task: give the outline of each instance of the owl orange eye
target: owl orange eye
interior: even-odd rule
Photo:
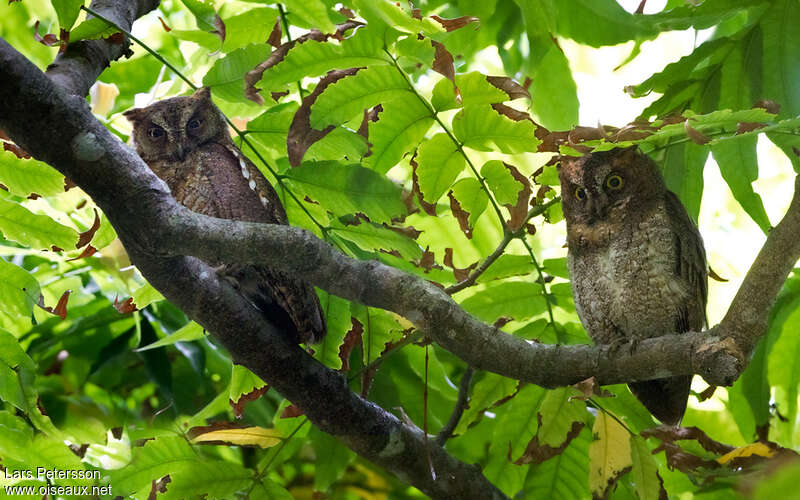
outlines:
[[[581,187],[577,187],[575,190],[575,196],[577,199],[582,201],[586,199],[586,194],[585,189]]]
[[[152,127],[148,130],[148,135],[152,138],[159,138],[165,135],[165,132],[163,128],[156,126]]]
[[[200,127],[201,123],[202,122],[198,119],[191,119],[187,124],[187,129],[196,129]]]
[[[610,189],[614,190],[618,190],[622,188],[623,184],[623,179],[618,175],[614,174],[609,176],[606,180],[606,186]]]

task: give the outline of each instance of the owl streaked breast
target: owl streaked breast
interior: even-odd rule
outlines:
[[[700,234],[676,196],[667,190],[655,162],[632,149],[619,149],[563,160],[559,171],[568,239],[568,264],[576,307],[583,325],[597,344],[616,344],[692,330],[701,330],[705,323],[706,285],[705,254]],[[632,391],[655,417],[667,424],[678,425],[685,411],[691,376],[658,379],[628,385]]]
[[[166,182],[176,200],[193,211],[210,216],[235,220],[275,224],[287,224],[288,220],[277,193],[253,164],[233,143],[221,112],[212,102],[209,89],[203,87],[190,96],[165,99],[145,108],[128,110],[125,115],[134,125],[133,134],[137,152],[155,173]],[[248,301],[262,312],[267,320],[296,342],[319,342],[327,331],[319,300],[312,286],[283,272],[256,265],[233,265],[210,262],[227,279],[231,281]]]

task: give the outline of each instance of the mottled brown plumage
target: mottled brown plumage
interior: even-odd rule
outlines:
[[[704,247],[699,232],[675,194],[667,190],[657,166],[651,159],[632,148],[590,154],[583,157],[562,160],[559,172],[568,240],[568,264],[576,306],[583,325],[596,343],[618,345],[667,334],[701,330],[704,325],[707,294],[707,271]],[[652,414],[665,424],[678,425],[685,411],[692,376],[678,376],[629,384],[630,389]]]
[[[260,223],[287,224],[287,216],[275,191],[249,159],[234,145],[222,114],[213,103],[208,88],[202,88],[190,96],[165,99],[144,108],[130,110],[124,114],[134,125],[133,134],[137,152],[156,174],[167,183],[176,200],[191,210],[208,216]],[[216,262],[209,262],[230,280],[249,301],[262,312],[269,321],[297,342],[318,342],[326,331],[319,300],[312,286],[296,279],[283,272],[254,265],[222,265]]]

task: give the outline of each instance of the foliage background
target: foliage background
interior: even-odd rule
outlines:
[[[310,229],[355,258],[378,259],[447,286],[457,282],[453,271],[484,260],[504,238],[503,225],[523,185],[495,159],[515,166],[529,182],[540,204],[553,197],[552,167],[533,177],[553,154],[539,151],[529,121],[513,122],[488,108],[489,103],[506,102],[554,132],[600,122],[621,127],[641,115],[649,119],[690,111],[700,115],[692,125],[714,140],[708,147],[693,143],[683,130],[665,127],[639,143],[664,166],[666,180],[700,222],[713,269],[730,281],[711,284],[710,324],[721,317],[767,231],[788,205],[800,94],[797,72],[800,6],[792,0],[648,4],[644,16],[631,15],[611,1],[420,2],[421,16],[476,16],[480,21],[447,33],[429,17],[418,20],[391,2],[347,1],[387,49],[351,54],[347,42],[297,46],[284,63],[268,70],[258,87],[292,94],[260,106],[244,98],[244,74],[269,56],[268,38],[281,11],[265,2],[168,1],[136,23],[133,33],[198,85],[211,86],[216,101],[273,168],[286,188],[279,187],[292,223]],[[189,428],[237,418],[231,404],[264,384],[238,366],[177,309],[165,301],[131,267],[109,224],[102,218],[90,244],[100,252],[83,258],[74,243],[94,222],[93,204],[77,189],[64,190],[64,179],[48,166],[3,151],[0,164],[0,230],[3,234],[0,268],[0,428],[0,457],[6,470],[42,465],[63,469],[98,468],[117,494],[146,498],[157,478],[170,474],[164,497],[200,495],[229,499],[248,491],[252,498],[310,498],[315,490],[336,498],[412,498],[420,493],[354,454],[291,412],[275,390],[243,405],[240,421],[256,430],[255,447],[198,444],[184,438]],[[483,466],[484,474],[507,494],[528,498],[582,498],[605,492],[616,498],[659,496],[659,478],[670,496],[728,497],[735,492],[789,494],[781,480],[766,483],[752,472],[700,465],[670,470],[656,438],[645,439],[638,433],[656,424],[622,385],[608,388],[616,397],[581,401],[571,387],[548,391],[488,373],[474,375],[470,404],[446,448],[460,459]],[[330,327],[326,342],[313,348],[319,360],[334,368],[347,367],[353,389],[436,434],[447,421],[455,405],[464,363],[440,348],[408,342],[382,355],[387,344],[413,335],[404,319],[320,292]],[[564,261],[564,228],[557,205],[532,221],[537,231],[511,240],[500,259],[473,286],[453,295],[467,310],[489,323],[506,316],[503,331],[546,342],[588,342],[572,306]],[[792,277],[776,305],[767,338],[740,382],[701,404],[693,397],[683,425],[696,425],[714,439],[738,448],[763,437],[789,448],[797,448],[797,341],[798,281]],[[131,131],[120,112],[190,89],[158,60],[134,44],[132,58],[111,64],[89,98],[94,111],[123,141]],[[26,0],[0,7],[0,35],[44,69],[58,51],[34,40],[34,22],[42,34],[83,26],[79,1]],[[302,166],[291,168],[285,141],[298,104],[298,85],[306,96],[329,68],[369,67],[329,88],[312,108],[311,125],[341,125],[307,151]],[[292,39],[316,26],[326,32],[344,19],[327,0],[284,3]],[[453,85],[434,69],[433,39],[453,54],[462,103],[447,96]],[[531,99],[513,99],[490,85],[481,75],[505,75],[530,84]],[[382,103],[384,109],[368,131],[373,154],[358,131],[363,107]],[[420,189],[427,202],[437,203],[436,216],[427,215],[413,195],[412,154],[416,149]],[[781,104],[777,117],[761,111],[708,115],[717,109],[748,110],[761,98]],[[455,137],[488,186],[485,190],[452,141],[433,120],[431,109]],[[35,304],[55,305],[67,289],[72,291],[63,321]],[[741,121],[774,124],[770,134],[735,134]],[[468,215],[471,239],[462,230],[447,195],[449,190]],[[720,457],[689,439],[686,450],[710,461]],[[122,315],[113,305],[130,297],[139,310]],[[212,33],[217,13],[226,25],[224,40]],[[536,452],[548,447],[556,451],[538,464]],[[305,50],[314,64],[289,61]],[[460,111],[472,115],[471,128],[459,124]],[[38,482],[0,478],[4,485]],[[240,434],[219,440],[242,444]],[[323,57],[326,49],[347,57]]]

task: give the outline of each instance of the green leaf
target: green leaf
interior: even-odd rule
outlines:
[[[247,128],[248,138],[257,140],[257,142],[283,156],[287,156],[287,141],[288,131],[298,107],[297,103],[288,103],[279,105],[271,108],[252,120],[248,121]]]
[[[168,500],[172,499],[179,500],[187,498],[196,498],[202,496],[213,498],[234,498],[237,492],[244,491],[252,484],[254,475],[253,471],[233,462],[221,460],[205,461],[196,460],[191,466],[179,467],[169,473],[171,481],[166,484],[167,491],[158,497]]]
[[[469,215],[468,222],[470,227],[474,227],[479,217],[484,211],[488,204],[488,196],[477,179],[471,177],[464,178],[455,183],[452,188],[453,195],[459,202],[462,210],[466,211]]]
[[[390,0],[354,0],[354,4],[363,17],[369,20],[373,19],[380,20],[388,26],[405,32],[414,34],[421,33],[428,36],[443,32],[443,29],[441,25],[426,17],[419,19],[412,16],[410,5]]]
[[[60,28],[66,30],[70,30],[74,24],[80,12],[80,8],[84,5],[84,0],[51,0],[52,5],[57,14]]]
[[[693,220],[697,222],[699,214],[703,187],[703,171],[708,155],[708,149],[693,143],[681,143],[669,146],[665,152],[662,170],[667,189],[676,194]]]
[[[779,0],[772,3],[761,19],[762,36],[763,41],[762,58],[763,69],[761,75],[763,82],[763,97],[771,99],[779,103],[781,107],[779,117],[783,118],[794,117],[800,114],[800,67],[795,63],[797,55],[800,51],[800,32],[794,28],[800,21],[800,5],[792,0]]]
[[[278,15],[277,9],[271,8],[253,8],[234,16],[226,17],[224,21],[226,29],[226,35],[222,49],[225,53],[253,44],[262,43],[268,38]]]
[[[216,62],[203,78],[203,85],[211,88],[214,94],[228,101],[249,103],[244,94],[244,75],[268,57],[271,48],[266,44],[254,44],[235,50]]]
[[[286,175],[290,185],[296,188],[313,200],[317,201],[336,215],[353,214],[359,212],[363,213],[375,223],[390,222],[392,218],[405,214],[406,210],[401,198],[402,192],[401,188],[386,177],[356,164],[343,164],[331,161],[314,163],[306,162],[296,168],[289,170]]]
[[[458,175],[462,172],[466,165],[465,157],[458,149],[453,140],[445,133],[439,133],[422,143],[418,150],[417,163],[418,163],[417,174],[419,186],[424,200],[430,203],[436,203],[443,194],[448,191]]]
[[[138,352],[162,347],[174,344],[178,342],[186,342],[196,340],[204,337],[204,330],[202,326],[192,321],[171,334],[157,341],[134,350]]]
[[[486,288],[465,299],[461,304],[464,309],[484,321],[491,323],[503,316],[512,318],[519,321],[538,315],[546,310],[546,303],[542,291],[542,287],[537,283],[521,281],[504,282],[488,284]]]
[[[442,79],[433,87],[431,103],[437,111],[483,104],[501,103],[510,99],[506,93],[490,83],[482,73],[475,71],[455,75],[455,85],[458,89],[460,94],[460,100],[456,99],[453,82],[446,78]]]
[[[485,372],[482,378],[475,382],[473,386],[469,404],[457,426],[455,433],[462,434],[467,431],[468,427],[474,422],[483,416],[484,411],[493,407],[496,403],[513,394],[516,390],[518,382],[514,380],[489,372]]]
[[[249,498],[251,500],[294,500],[294,498],[290,492],[276,483],[266,478],[261,478],[259,481],[250,493]]]
[[[586,422],[588,415],[585,402],[572,398],[576,392],[573,387],[563,387],[555,390],[548,391],[539,409],[542,419],[542,424],[537,435],[541,444],[557,447],[563,444],[574,421]]]
[[[110,36],[115,33],[119,32],[119,29],[112,25],[98,18],[91,18],[85,20],[72,30],[70,32],[69,42],[73,43],[77,41],[89,39],[96,39]]]
[[[658,473],[658,469],[650,449],[644,439],[636,435],[630,435],[630,441],[631,457],[633,463],[631,473],[631,479],[635,487],[639,499],[644,500],[659,500],[661,488],[660,487],[661,483]]]
[[[411,95],[390,102],[384,105],[378,121],[369,123],[369,140],[372,145],[372,155],[366,158],[364,163],[377,172],[382,174],[387,172],[418,144],[423,138],[433,122],[433,118],[427,106],[416,97]]]
[[[748,214],[765,233],[769,232],[771,225],[766,213],[760,196],[754,192],[752,184],[758,177],[758,167],[755,148],[757,140],[756,136],[744,136],[721,140],[711,145],[712,155],[718,164],[723,178],[729,186],[734,197]]]
[[[367,109],[379,104],[383,104],[404,96],[411,95],[408,82],[402,74],[393,66],[377,66],[371,68],[363,69],[354,75],[340,79],[328,86],[313,104],[310,119],[311,126],[316,129],[321,130],[330,125],[340,125],[361,114]]]
[[[73,229],[56,222],[48,216],[35,214],[16,203],[0,199],[0,231],[6,239],[14,241],[34,249],[49,250],[54,246],[64,250],[73,250],[78,240],[78,233]]]
[[[654,38],[658,35],[658,30],[648,25],[644,16],[632,15],[616,2],[611,0],[567,0],[557,2],[558,12],[556,19],[556,30],[559,35],[572,39],[580,43],[596,47],[619,44],[631,40],[644,40]],[[536,9],[535,3],[528,0],[526,9]]]
[[[34,307],[40,297],[40,288],[36,279],[24,269],[0,259],[0,301],[3,305],[2,313],[13,318],[30,318]]]
[[[503,254],[488,267],[484,273],[479,276],[478,281],[480,283],[516,276],[528,275],[532,273],[536,270],[529,255],[523,255]]]
[[[178,473],[190,469],[197,464],[197,455],[182,436],[161,436],[154,439],[148,440],[142,448],[135,447],[132,461],[124,468],[114,471],[110,471],[114,494],[121,495],[128,495],[150,487],[152,481],[165,475]]]
[[[509,169],[500,160],[490,160],[483,165],[480,172],[499,204],[516,204],[519,191],[525,187],[513,177]]]
[[[247,368],[241,365],[233,363],[232,370],[231,380],[229,388],[229,401],[238,402],[243,395],[246,395],[257,389],[261,388],[267,385],[262,379],[253,373]]]
[[[558,498],[564,500],[578,500],[590,497],[588,485],[589,462],[588,458],[589,446],[592,440],[592,434],[589,428],[584,428],[576,438],[572,440],[563,452],[538,465],[532,466],[527,478],[523,497],[528,498]]]
[[[488,105],[479,105],[465,108],[456,115],[453,120],[453,132],[460,142],[466,146],[481,151],[492,151],[497,149],[504,153],[511,154],[526,152],[536,152],[540,142],[534,135],[534,124],[528,120],[514,121],[498,113]]]
[[[332,33],[336,31],[336,27],[329,15],[329,8],[320,0],[282,0],[288,10],[286,14],[296,16],[306,23],[311,27],[315,28],[324,33]]]
[[[327,332],[321,343],[314,347],[314,357],[323,364],[328,367],[334,369],[340,369],[342,366],[342,362],[339,356],[339,349],[343,341],[345,335],[351,326],[349,302],[343,299],[319,289],[318,293],[326,322]]]
[[[294,46],[280,63],[266,70],[257,86],[267,92],[279,90],[288,84],[306,77],[319,76],[333,69],[344,69],[355,67],[391,64],[391,59],[382,51],[383,45],[382,35],[369,26],[357,30],[352,36],[340,43],[309,41]]]
[[[316,452],[317,458],[315,462],[314,485],[314,490],[322,492],[328,491],[332,485],[342,477],[355,457],[355,453],[343,445],[335,438],[329,434],[321,431],[315,427],[309,432],[309,436]]]
[[[410,260],[418,260],[422,255],[422,250],[415,241],[399,233],[378,225],[362,221],[359,225],[343,225],[336,223],[332,223],[330,233],[354,243],[363,249],[369,251],[375,251],[384,250],[389,251],[396,250]]]
[[[207,32],[211,32],[216,30],[215,21],[217,14],[213,4],[200,0],[181,0],[182,2],[192,14],[195,17],[198,28]]]

